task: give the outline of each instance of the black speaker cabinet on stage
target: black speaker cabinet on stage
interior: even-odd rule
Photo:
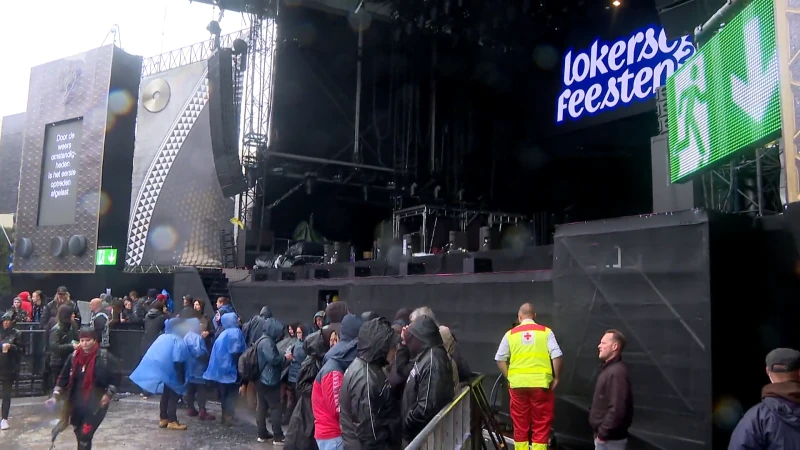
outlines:
[[[234,73],[232,55],[232,50],[227,48],[220,48],[208,61],[209,104],[211,141],[217,175],[224,197],[232,197],[247,190],[247,181],[244,176],[238,153],[238,112],[235,107],[234,96]]]
[[[417,234],[404,234],[402,240],[402,253],[404,257],[411,257],[415,253],[422,252],[420,236]]]
[[[458,231],[454,230],[449,232],[449,240],[450,250],[460,250],[458,249],[468,250],[468,240],[466,232]]]
[[[405,276],[422,275],[426,274],[426,268],[424,263],[401,262],[399,268],[399,276]]]
[[[127,54],[111,44],[82,54],[34,67],[31,72],[22,154],[20,187],[17,214],[14,271],[18,273],[30,272],[95,273],[96,249],[107,249],[98,265],[121,269],[124,265],[131,190],[135,128],[135,115],[141,75],[142,57]]]
[[[251,275],[251,281],[255,282],[264,281],[268,281],[269,275],[269,269],[263,268],[261,269],[254,269]]]
[[[480,228],[479,235],[479,251],[486,251],[499,248],[499,236],[500,234],[498,230],[490,226],[485,226]]]

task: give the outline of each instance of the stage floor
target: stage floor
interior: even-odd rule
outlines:
[[[184,409],[178,409],[179,420],[190,427],[185,431],[170,431],[158,428],[158,396],[144,402],[136,395],[113,403],[109,412],[94,438],[93,450],[129,449],[134,450],[183,450],[207,450],[223,448],[252,449],[273,449],[271,444],[256,443],[257,434],[251,411],[242,411],[234,427],[225,429],[218,423],[221,412],[218,404],[210,404],[210,411],[219,418],[212,422],[201,422],[194,418],[187,417]],[[9,430],[0,432],[0,448],[7,450],[48,450],[50,446],[50,433],[57,417],[44,406],[45,398],[13,399],[12,404]],[[76,448],[76,441],[71,426],[58,437],[55,448],[59,450]]]

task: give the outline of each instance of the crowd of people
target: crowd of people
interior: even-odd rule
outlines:
[[[3,396],[1,430],[9,429],[11,387],[18,374],[24,345],[16,323],[39,320],[46,332],[48,380],[53,392],[47,406],[63,405],[53,437],[72,424],[80,449],[91,449],[91,442],[122,382],[119,361],[109,350],[109,328],[122,323],[142,324],[142,359],[128,378],[141,389],[143,397],[160,394],[158,427],[173,431],[185,431],[189,426],[178,418],[178,403],[185,403],[187,416],[204,422],[217,420],[206,405],[213,396],[221,402],[221,426],[232,426],[241,395],[256,407],[257,441],[295,449],[398,449],[408,445],[455,395],[460,384],[470,380],[472,373],[450,329],[438,322],[431,308],[400,309],[391,321],[370,311],[356,316],[346,303],[335,299],[308,324],[283,324],[266,305],[245,323],[227,297],[217,298],[213,316],[207,315],[205,302],[185,295],[182,308],[176,312],[168,293],[151,289],[143,299],[133,292],[121,300],[100,296],[90,301],[88,326],[80,328],[80,312],[65,287],[59,287],[53,300],[46,303],[41,292],[21,293],[0,319],[0,382]],[[533,305],[524,303],[518,312],[518,324],[504,335],[494,359],[508,382],[515,449],[547,450],[551,444],[554,400],[562,369],[562,353],[552,329],[537,323]],[[764,388],[764,400],[745,414],[733,434],[729,450],[795,448],[800,440],[800,351],[779,348],[767,355],[767,375],[771,383]],[[596,382],[589,418],[596,450],[618,450],[627,448],[628,431],[633,422],[633,398],[630,377],[622,356],[627,341],[622,331],[611,329],[603,334],[597,349],[602,368]]]

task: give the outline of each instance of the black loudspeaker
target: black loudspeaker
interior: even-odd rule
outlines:
[[[480,228],[479,235],[479,247],[480,251],[486,251],[499,248],[499,230],[496,229],[490,226],[485,226]]]
[[[400,276],[405,276],[422,275],[426,274],[425,264],[423,263],[402,262],[399,267],[399,272]]]
[[[294,271],[290,270],[282,270],[280,274],[280,280],[283,281],[295,281],[296,279],[296,274]]]
[[[468,244],[467,233],[460,231],[449,231],[449,250],[468,250]]]
[[[268,280],[269,270],[267,269],[256,269],[252,271],[251,280],[254,282],[262,281],[266,281]]]
[[[332,262],[336,263],[339,262],[348,262],[350,254],[351,247],[348,243],[344,242],[335,242],[333,248]]]
[[[655,5],[659,15],[662,26],[668,39],[672,40],[687,35],[692,35],[696,27],[702,25],[716,12],[725,4],[725,0],[656,0]]]
[[[243,173],[238,154],[238,113],[235,106],[234,72],[231,49],[223,48],[216,51],[208,61],[209,100],[208,107],[209,111],[211,142],[217,176],[224,197],[232,197],[247,190],[247,181]]]
[[[463,262],[463,273],[469,274],[472,273],[489,273],[493,271],[492,259],[488,258],[466,258]]]
[[[421,252],[421,246],[420,235],[406,234],[402,238],[402,252],[403,256],[410,257],[415,253]]]
[[[328,264],[334,262],[333,260],[334,250],[334,245],[332,244],[325,244],[324,247],[324,263]]]
[[[348,270],[348,275],[351,277],[371,277],[371,267],[367,266],[351,266]]]
[[[330,277],[330,271],[327,269],[314,269],[313,272],[313,278],[316,279],[329,279]]]

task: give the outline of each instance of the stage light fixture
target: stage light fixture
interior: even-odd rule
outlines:
[[[618,7],[622,4],[621,3],[619,0],[614,0],[612,3],[613,6]]]

